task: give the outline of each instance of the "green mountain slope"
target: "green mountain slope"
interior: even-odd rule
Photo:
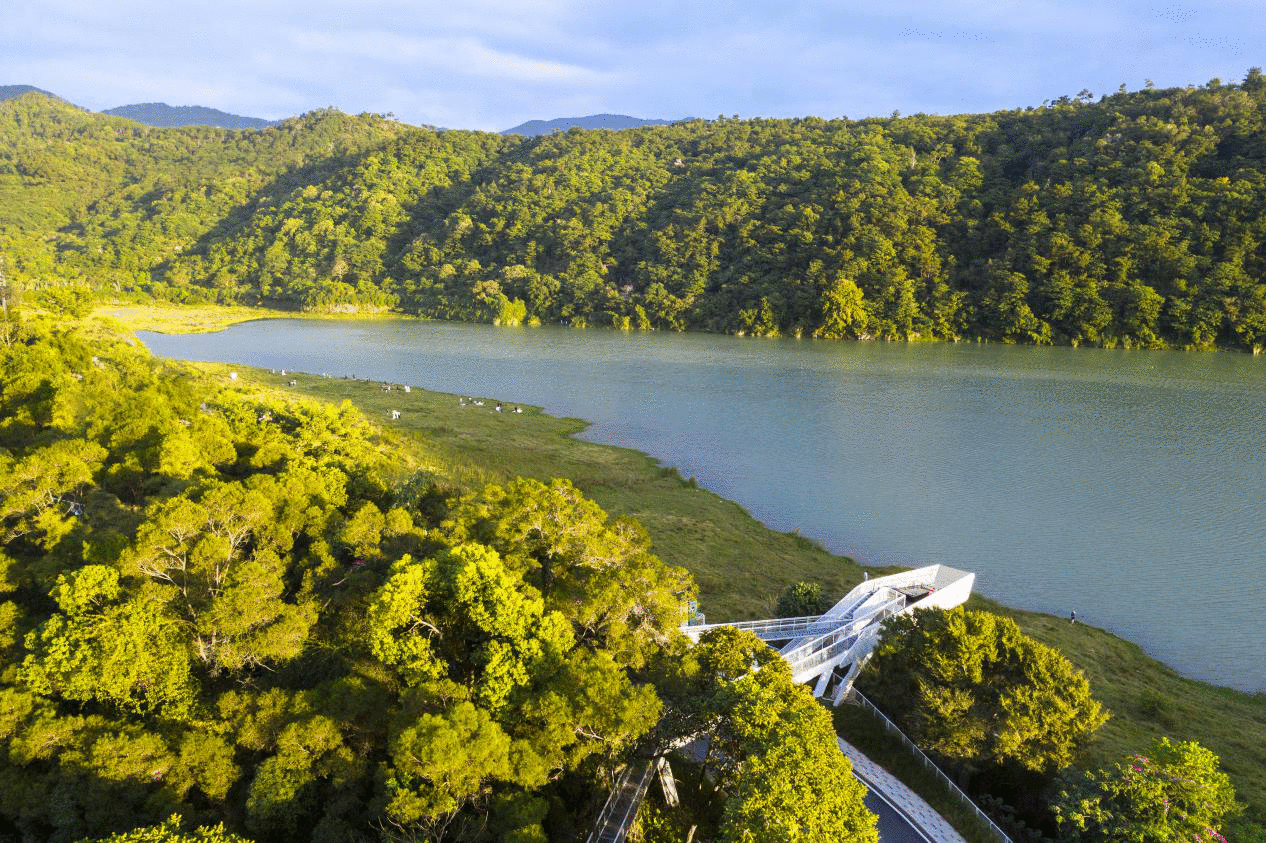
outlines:
[[[15,277],[38,287],[52,280],[78,281],[109,290],[147,289],[164,261],[193,247],[202,236],[252,214],[254,204],[300,184],[309,184],[403,130],[399,124],[373,116],[354,117],[323,110],[287,120],[266,132],[241,132],[212,128],[154,129],[121,118],[91,114],[56,100],[30,94],[0,105],[0,246]]]
[[[0,106],[0,188],[13,266],[23,279],[77,278],[96,286],[172,298],[325,310],[396,308],[431,316],[828,337],[940,338],[1099,345],[1258,348],[1266,344],[1266,140],[1266,80],[1255,70],[1240,84],[1120,93],[995,114],[865,120],[702,120],[622,131],[589,131],[534,137],[414,129],[374,118],[318,113],[249,135],[200,128],[151,132],[23,97]]]

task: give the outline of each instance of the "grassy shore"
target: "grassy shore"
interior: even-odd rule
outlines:
[[[387,393],[379,383],[306,375],[272,375],[265,370],[253,370],[252,376],[271,386],[330,401],[349,401],[373,419],[412,438],[426,463],[456,485],[472,489],[486,482],[503,482],[517,476],[567,478],[610,513],[631,516],[644,525],[653,538],[656,551],[665,560],[690,569],[702,591],[705,610],[719,619],[760,617],[771,612],[777,595],[790,580],[817,579],[833,590],[843,591],[862,579],[862,568],[847,558],[835,556],[803,537],[768,530],[737,504],[701,488],[640,452],[587,442],[572,437],[586,426],[581,420],[555,418],[524,404],[522,414],[495,411],[495,397],[487,397],[484,406],[461,405],[457,396],[414,389],[408,395],[397,388]],[[399,421],[389,420],[392,409],[402,412]],[[249,370],[237,365],[234,370],[244,374]]]
[[[1248,694],[1182,677],[1171,668],[1148,656],[1138,645],[1096,627],[1047,614],[1012,609],[981,597],[973,597],[970,605],[1013,617],[1027,634],[1061,651],[1088,675],[1094,693],[1112,712],[1112,717],[1100,731],[1082,763],[1103,764],[1120,760],[1124,754],[1144,750],[1158,736],[1198,741],[1220,756],[1224,770],[1230,775],[1240,799],[1247,802],[1255,822],[1266,824],[1266,693]]]
[[[379,384],[299,374],[296,388],[287,386],[290,379],[257,370],[248,376],[265,386],[331,401],[349,401],[369,416],[413,441],[424,461],[458,485],[471,487],[516,476],[568,478],[611,513],[635,517],[650,531],[656,551],[667,561],[690,569],[700,586],[702,606],[711,621],[767,616],[783,586],[798,580],[819,580],[830,593],[841,593],[861,580],[863,569],[851,560],[830,553],[803,537],[768,530],[737,504],[699,488],[640,452],[587,442],[573,437],[586,426],[581,420],[554,418],[526,405],[522,414],[494,412],[495,395],[482,407],[461,406],[457,396],[418,390],[385,392]],[[1028,634],[1060,650],[1089,676],[1095,693],[1114,714],[1089,748],[1083,764],[1106,764],[1147,747],[1156,736],[1198,740],[1219,755],[1240,796],[1258,822],[1266,821],[1266,694],[1248,694],[1187,679],[1143,652],[1141,648],[1104,630],[1042,613],[1020,611],[975,595],[970,605],[1013,617]],[[389,421],[390,410],[402,412],[399,421]],[[206,366],[215,372],[228,367]]]
[[[234,324],[261,319],[298,318],[331,319],[341,318],[358,319],[395,318],[399,319],[412,318],[400,314],[363,312],[342,314],[332,313],[310,313],[238,306],[200,305],[180,306],[126,303],[122,304],[102,304],[93,309],[92,316],[113,319],[130,329],[174,334],[185,333],[209,333],[222,330]]]

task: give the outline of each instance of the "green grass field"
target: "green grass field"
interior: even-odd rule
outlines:
[[[767,616],[782,588],[798,580],[819,580],[830,593],[841,593],[862,579],[862,568],[851,560],[830,553],[803,537],[768,530],[737,504],[699,488],[640,452],[581,441],[572,435],[586,427],[581,420],[554,418],[525,405],[523,415],[494,412],[495,395],[482,407],[460,406],[458,396],[419,390],[385,392],[379,384],[296,374],[297,387],[287,386],[291,378],[257,370],[248,376],[269,387],[331,401],[350,401],[370,417],[412,441],[424,461],[455,485],[471,487],[516,476],[568,478],[610,513],[634,517],[646,527],[661,558],[690,570],[701,588],[701,607],[713,621]],[[1114,714],[1087,751],[1085,765],[1105,764],[1146,748],[1156,736],[1198,740],[1218,754],[1250,812],[1260,822],[1266,820],[1266,694],[1248,694],[1183,678],[1132,643],[1096,627],[1045,614],[1015,610],[976,595],[970,605],[1013,617],[1028,634],[1060,650],[1088,675],[1096,695]],[[402,412],[399,421],[390,421],[390,410]],[[211,371],[227,371],[228,367],[207,365]]]

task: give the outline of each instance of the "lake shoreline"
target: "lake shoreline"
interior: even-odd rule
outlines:
[[[468,326],[470,323],[450,322],[386,313],[367,316],[360,314],[325,315],[214,306],[167,308],[153,306],[117,307],[97,311],[99,315],[106,315],[117,320],[129,330],[144,330],[169,336],[216,333],[232,327],[281,319],[302,319],[306,322],[364,322],[408,324],[429,323],[438,326]],[[745,506],[762,527],[776,532],[804,532],[832,555],[860,560],[860,564],[874,568],[912,567],[934,561],[963,567],[963,560],[942,559],[935,547],[914,557],[887,546],[865,546],[840,541],[840,536],[822,536],[821,531],[792,519],[777,525],[777,513],[757,512],[762,508],[745,502]],[[661,453],[627,442],[622,442],[592,418],[581,418],[575,413],[559,414],[551,408],[556,417],[569,416],[577,418],[578,426],[571,436],[603,446],[628,449],[653,462],[663,471],[662,461],[673,463],[672,470],[693,471],[693,467],[675,459],[672,453]],[[1020,611],[1034,611],[1067,618],[1066,612],[1077,609],[1082,618],[1103,621],[1103,617],[1073,601],[1053,600],[1026,600],[1027,604],[1016,608]],[[1185,676],[1215,686],[1236,687],[1216,680],[1186,673],[1179,664],[1171,664],[1162,652],[1157,652],[1146,644],[1140,644],[1148,654]],[[742,499],[702,477],[699,482],[726,500]],[[1002,587],[986,588],[981,592],[993,600],[1006,601],[1008,590]],[[534,330],[570,332],[575,329],[564,326],[536,326]],[[614,335],[629,333],[605,328],[602,333]],[[1108,618],[1103,628],[1116,631],[1112,619]],[[1125,640],[1133,640],[1127,631],[1122,631]],[[1242,691],[1253,693],[1253,689],[1237,688]],[[826,341],[824,345],[834,345],[834,341]],[[493,328],[497,326],[476,326],[480,328]],[[1080,349],[1077,355],[1090,349]],[[706,335],[715,338],[724,335]],[[1097,349],[1120,351],[1124,349]]]
[[[700,584],[710,619],[750,618],[768,613],[771,598],[784,584],[801,579],[820,579],[831,589],[844,589],[861,577],[861,567],[806,538],[770,529],[737,503],[711,491],[700,490],[643,450],[577,437],[591,426],[582,419],[550,416],[531,407],[522,417],[488,411],[477,415],[459,407],[456,393],[416,389],[408,396],[384,392],[375,383],[299,375],[297,392],[334,401],[349,400],[376,420],[386,417],[389,407],[400,406],[419,437],[436,442],[450,462],[480,465],[482,474],[471,481],[498,481],[515,474],[541,477],[567,476],[611,513],[631,515],[644,523],[664,558],[691,568]],[[1011,608],[978,595],[972,605],[1016,618],[1027,633],[1061,650],[1090,676],[1097,693],[1117,713],[1092,752],[1093,761],[1109,762],[1123,753],[1142,750],[1156,733],[1199,740],[1227,759],[1227,767],[1262,783],[1257,794],[1248,786],[1246,799],[1266,809],[1266,749],[1245,753],[1236,723],[1266,723],[1266,694],[1255,694],[1187,677],[1145,652],[1141,646],[1103,629],[1050,614]],[[287,389],[289,380],[262,370],[251,370],[275,388]],[[735,553],[732,546],[753,547],[762,541],[769,545],[758,554]],[[230,368],[227,364],[197,364],[218,370]]]
[[[167,305],[124,303],[108,303],[93,308],[92,316],[113,318],[131,330],[144,330],[168,335],[218,332],[233,326],[259,321],[286,319],[358,321],[363,320],[413,322],[448,322],[452,321],[391,310],[344,312],[325,312],[284,310],[260,307],[217,305]],[[829,343],[884,343],[922,345],[952,345],[981,346],[998,345],[1037,348],[1063,348],[1123,352],[1153,352],[1224,353],[1248,356],[1266,361],[1266,353],[1237,347],[1190,348],[1168,346],[1156,348],[1113,345],[1037,344],[996,342],[981,337],[948,339],[914,336],[905,339],[877,338],[833,339],[795,335],[724,334],[695,328],[667,333],[695,334],[753,340],[790,340]],[[605,325],[581,327],[564,324],[547,326],[584,331],[599,330],[621,333],[651,334],[664,332],[646,328],[623,328]],[[458,322],[453,324],[490,324],[481,322]],[[538,323],[521,327],[543,327]]]

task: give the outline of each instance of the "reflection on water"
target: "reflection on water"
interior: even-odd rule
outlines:
[[[776,530],[796,529],[864,562],[914,564],[941,562],[978,572],[978,590],[1013,605],[1078,616],[1124,635],[1191,676],[1250,690],[1266,689],[1266,629],[1259,625],[1266,553],[1266,360],[1245,355],[932,344],[844,343],[416,322],[283,320],[247,323],[213,335],[143,337],[156,352],[167,356],[391,379],[433,389],[540,405],[552,413],[590,419],[586,438],[645,450],[749,510]]]

